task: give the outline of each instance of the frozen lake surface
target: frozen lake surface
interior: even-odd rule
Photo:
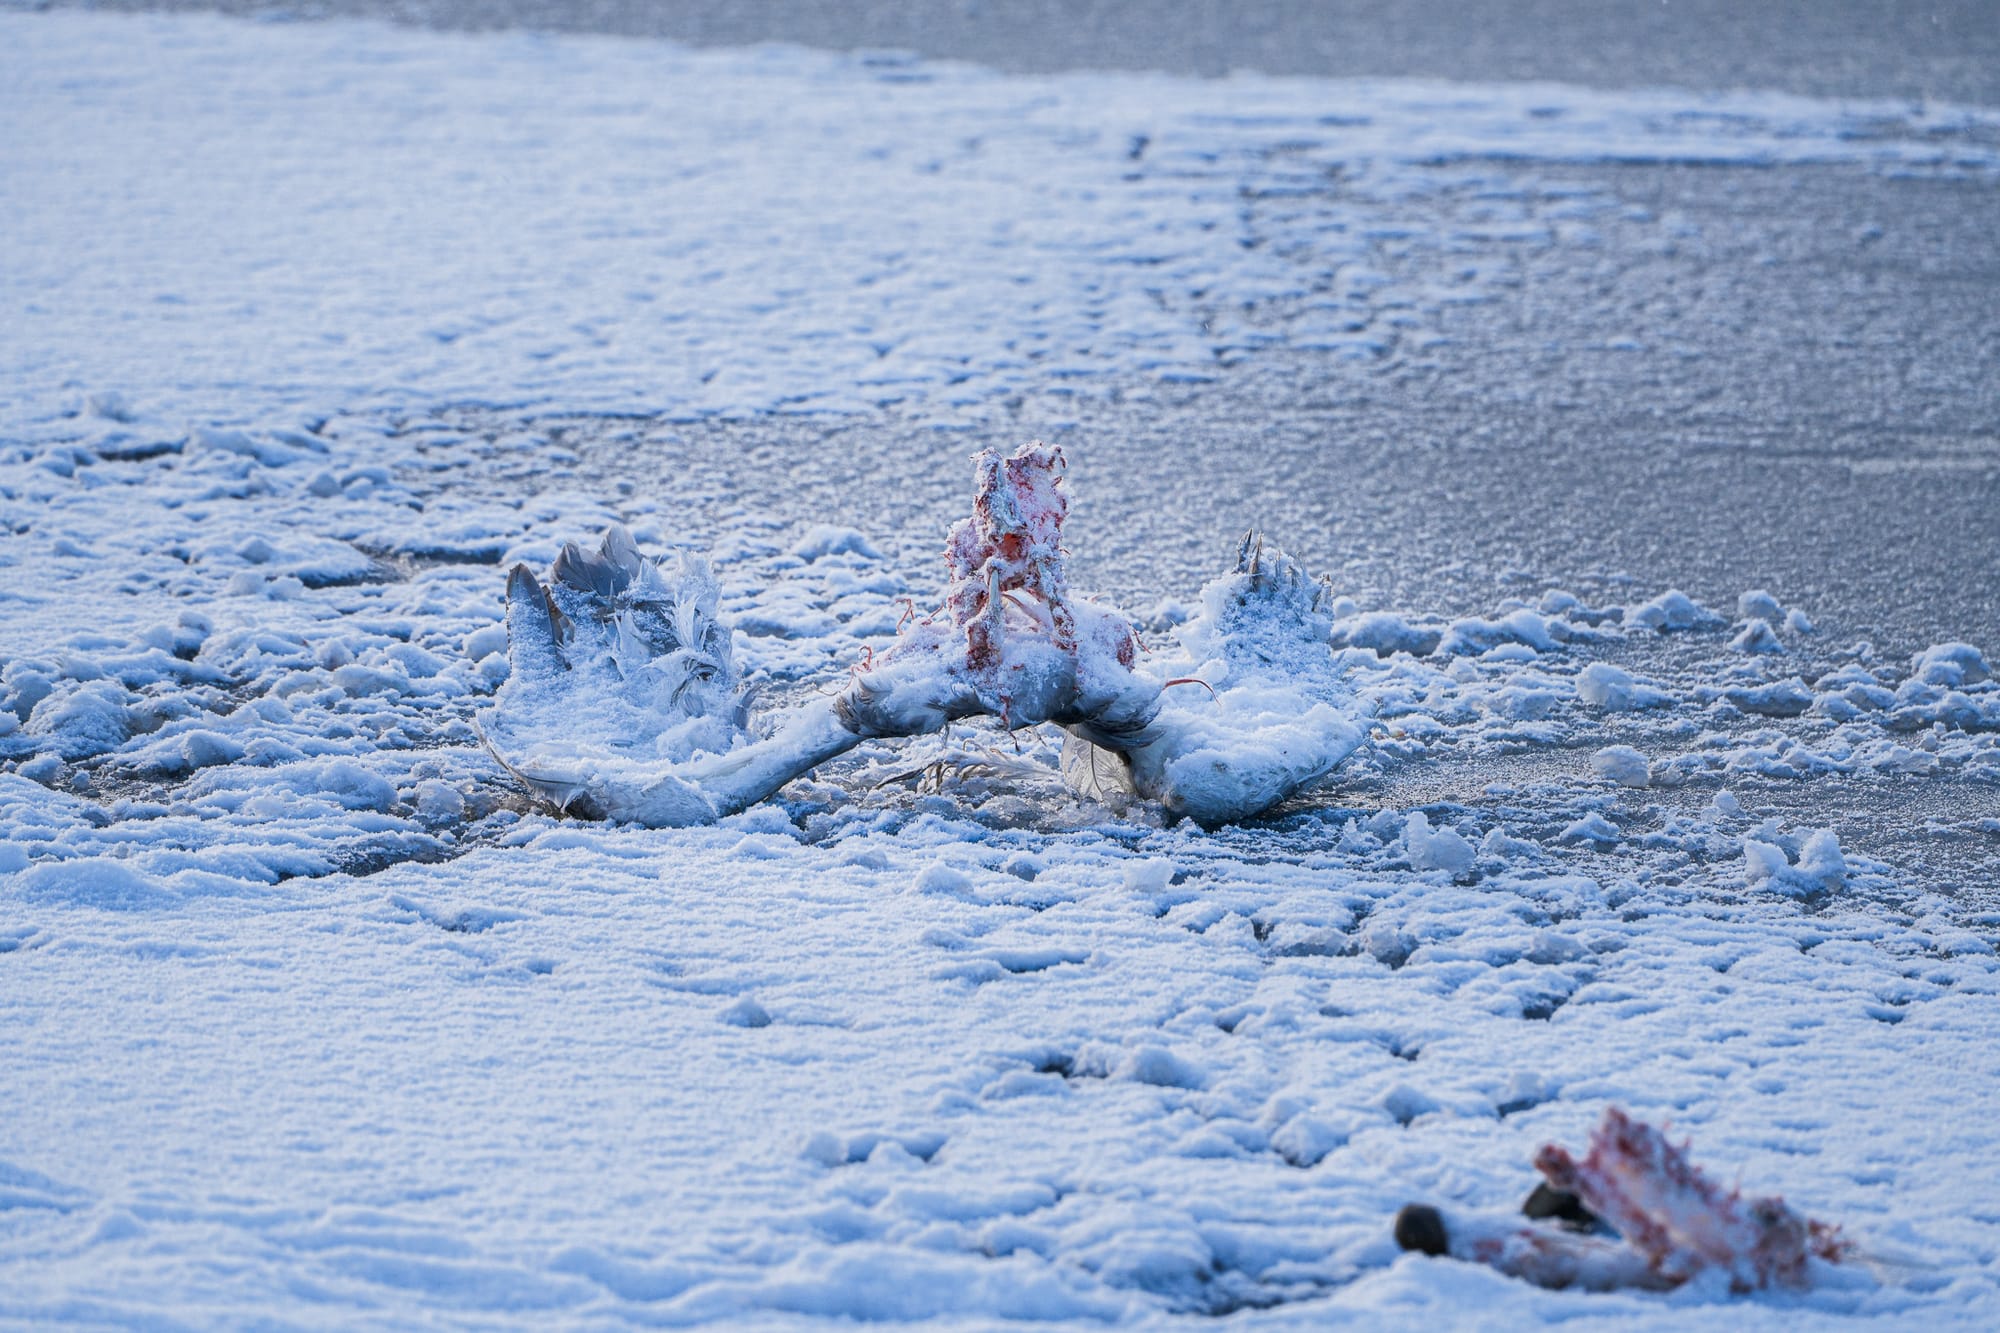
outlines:
[[[2000,191],[2000,112],[1963,104],[1511,83],[1000,72],[897,55],[66,12],[0,15],[0,418],[0,950],[0,1319],[131,1324],[685,1323],[1213,1317],[1282,1326],[1588,1318],[1638,1326],[1719,1317],[1712,1286],[1664,1297],[1557,1294],[1395,1249],[1388,1222],[1406,1200],[1504,1212],[1526,1192],[1541,1142],[1578,1143],[1608,1103],[1675,1126],[1718,1173],[1848,1227],[1864,1254],[1804,1294],[1735,1299],[1727,1316],[1757,1327],[1864,1318],[1978,1328],[2000,1285],[1990,1169],[2000,978],[2000,637],[2000,327],[1990,223]],[[968,453],[1035,436],[1069,450],[1076,574],[1163,641],[1253,522],[1336,582],[1335,642],[1373,737],[1327,784],[1258,822],[1210,833],[1072,797],[1045,736],[984,729],[858,751],[760,809],[701,830],[655,831],[558,821],[532,809],[480,746],[472,720],[504,676],[504,569],[623,521],[647,549],[709,552],[751,681],[780,701],[834,682],[941,588],[940,536],[969,500]]]

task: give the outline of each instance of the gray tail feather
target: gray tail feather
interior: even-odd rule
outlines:
[[[534,796],[554,808],[558,814],[589,820],[605,818],[605,813],[588,791],[585,782],[532,774],[516,766],[504,756],[479,719],[475,718],[473,727],[495,762]]]
[[[643,561],[631,536],[622,526],[614,525],[607,531],[597,553],[587,553],[574,542],[565,543],[554,564],[552,574],[553,579],[575,590],[587,593],[608,601],[627,588],[639,574]]]
[[[621,576],[619,585],[621,590],[637,578],[644,563],[643,558],[628,530],[621,525],[614,524],[607,529],[599,549],[600,560],[614,567]]]
[[[560,616],[540,582],[525,564],[517,564],[509,574],[506,618],[510,667],[517,677],[524,679],[549,677],[566,670],[568,665],[562,653]]]

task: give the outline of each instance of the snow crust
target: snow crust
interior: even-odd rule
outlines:
[[[1944,643],[1905,659],[1813,634],[1808,610],[1745,596],[1778,651],[1737,652],[1727,617],[1666,589],[1595,602],[1569,589],[1441,616],[1323,597],[1311,580],[1219,581],[1162,649],[1166,714],[1193,736],[1227,706],[1267,731],[1273,768],[1347,752],[1337,780],[1262,822],[1203,830],[1071,791],[1054,730],[959,727],[919,753],[866,744],[757,809],[693,829],[558,820],[523,801],[473,725],[507,682],[505,571],[617,523],[668,568],[702,545],[741,684],[784,703],[840,678],[941,593],[934,540],[710,507],[595,485],[538,411],[854,412],[893,402],[963,425],[1023,385],[1199,376],[1267,344],[1366,354],[1371,318],[1456,296],[1383,291],[1358,239],[1305,211],[1249,246],[1236,201],[1343,170],[1357,196],[1421,188],[1424,162],[1461,154],[1994,170],[1988,113],[1666,93],[1092,76],[1024,80],[888,57],[66,13],[0,16],[5,321],[0,323],[0,942],[0,1322],[137,1325],[1061,1323],[1430,1326],[1472,1321],[1986,1326],[2000,1291],[1988,1180],[2000,991],[1991,915],[1905,882],[1789,794],[1923,779],[1974,800],[2000,784],[2000,695],[1987,644]],[[1845,1228],[1860,1257],[1805,1293],[1562,1293],[1395,1249],[1389,1221],[1412,1198],[1490,1214],[1516,1206],[1540,1142],[1580,1141],[1610,1103],[1699,1137],[1704,1159]],[[1397,775],[1507,759],[1539,766],[1482,802],[1383,797]],[[1305,635],[1243,636],[1235,596],[1302,597]],[[1991,841],[2000,820],[1974,807],[1940,818],[1943,835]]]

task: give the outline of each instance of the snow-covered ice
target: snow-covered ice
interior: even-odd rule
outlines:
[[[188,18],[102,18],[0,15],[7,34],[0,173],[9,262],[0,277],[13,314],[0,332],[0,405],[18,422],[93,403],[99,441],[132,453],[168,444],[143,413],[232,424],[424,402],[543,404],[553,409],[682,413],[835,412],[910,400],[967,408],[1045,380],[1091,382],[1116,371],[1181,381],[1272,343],[1366,357],[1407,309],[1477,298],[1493,276],[1475,265],[1448,289],[1409,291],[1379,270],[1365,226],[1314,212],[1246,213],[1245,198],[1303,197],[1335,172],[1355,202],[1421,193],[1423,165],[1462,160],[1843,164],[1988,172],[2000,165],[1992,111],[1943,105],[1828,103],[1772,94],[1601,93],[1557,86],[1236,78],[1217,82],[1128,74],[1004,77],[970,67],[770,48],[700,52],[654,43],[512,33],[472,38],[336,24],[279,27]]]
[[[1344,357],[1484,283],[1401,291],[1373,266],[1363,220],[1418,197],[1438,161],[1828,163],[1852,170],[1995,172],[1995,116],[1978,110],[1574,89],[1086,75],[1026,79],[887,56],[68,13],[0,18],[0,462],[0,1294],[0,1321],[159,1325],[488,1323],[1146,1322],[1229,1313],[1246,1325],[1707,1321],[1779,1328],[1816,1320],[1982,1327],[2000,1293],[2000,1222],[1988,1205],[2000,984],[1990,906],[1926,889],[1788,795],[1919,782],[1987,802],[1940,818],[1949,837],[1992,840],[2000,729],[1992,643],[1948,642],[1904,658],[1812,633],[1811,611],[1750,591],[1728,616],[1657,585],[1611,601],[1559,588],[1443,616],[1334,598],[1312,649],[1369,738],[1330,780],[1257,822],[1205,830],[1064,785],[1060,734],[966,723],[915,748],[869,742],[748,811],[682,830],[560,820],[533,806],[482,746],[474,721],[509,678],[504,571],[618,524],[669,566],[704,550],[742,683],[776,706],[835,688],[943,595],[935,532],[867,531],[828,496],[805,513],[747,511],[672,475],[647,491],[598,479],[547,423],[583,413],[690,419],[902,411],[1004,447],[1012,394],[1201,381],[1268,347]],[[1704,1161],[1846,1228],[1861,1257],[1808,1293],[1561,1294],[1396,1248],[1389,1226],[1403,1202],[1510,1210],[1544,1141],[1580,1142],[1608,1104],[1698,1134]],[[1230,606],[1184,586],[1143,627],[1210,688],[1298,665],[1220,633]],[[1379,799],[1400,774],[1518,764],[1479,801]],[[1243,212],[1242,198],[1321,188],[1337,166],[1348,213]],[[1297,690],[1258,718],[1333,706]]]

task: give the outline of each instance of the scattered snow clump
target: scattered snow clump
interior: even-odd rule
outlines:
[[[1309,1114],[1299,1114],[1290,1118],[1270,1136],[1270,1147],[1293,1166],[1304,1168],[1315,1166],[1335,1149],[1344,1146],[1350,1139],[1349,1133]]]
[[[1586,702],[1612,712],[1629,711],[1659,706],[1670,702],[1670,697],[1663,691],[1634,677],[1623,669],[1604,663],[1593,663],[1577,676],[1577,694]]]
[[[770,1025],[772,1020],[768,1012],[752,997],[744,996],[724,1008],[719,1015],[720,1020],[727,1025],[751,1029],[763,1028]]]
[[[1413,870],[1441,870],[1455,876],[1462,874],[1470,868],[1475,858],[1475,850],[1467,840],[1450,827],[1433,829],[1425,813],[1421,810],[1412,812],[1405,823],[1404,840],[1407,858]]]
[[[1955,687],[1980,683],[1991,679],[1991,671],[1983,655],[1977,648],[1965,643],[1949,643],[1931,646],[1913,659],[1913,673],[1926,684]]]
[[[1444,633],[1438,628],[1413,625],[1402,617],[1390,612],[1371,612],[1340,621],[1333,626],[1330,637],[1333,647],[1367,649],[1384,658],[1400,651],[1418,657],[1427,656],[1438,647]]]
[[[1521,645],[1539,652],[1554,652],[1559,646],[1545,617],[1524,608],[1494,619],[1474,617],[1460,619],[1453,622],[1435,650],[1445,655],[1477,655],[1503,645]]]
[[[1752,838],[1745,841],[1746,882],[1752,887],[1799,895],[1839,890],[1845,882],[1847,866],[1835,833],[1828,829],[1814,832],[1804,841],[1796,862],[1791,862],[1782,846]]]
[[[1719,623],[1722,618],[1678,590],[1670,590],[1639,607],[1628,610],[1625,619],[1626,628],[1651,628],[1662,632],[1694,629],[1698,626]]]
[[[1739,597],[1737,607],[1739,620],[1761,620],[1772,623],[1778,622],[1783,614],[1781,605],[1769,592],[1760,589],[1743,592]]]
[[[414,803],[419,813],[427,820],[443,823],[456,822],[464,818],[466,806],[463,794],[457,787],[437,779],[428,779],[419,783],[416,789]]]
[[[1406,1126],[1422,1115],[1441,1110],[1441,1105],[1435,1098],[1407,1084],[1398,1084],[1383,1096],[1380,1105],[1400,1124]]]
[[[827,524],[810,527],[793,549],[793,554],[810,562],[832,554],[854,554],[870,559],[881,559],[881,553],[856,529]]]
[[[1762,618],[1754,618],[1749,620],[1732,640],[1730,646],[1735,651],[1752,654],[1771,654],[1783,652],[1783,647],[1770,621]]]
[[[1757,686],[1725,690],[1721,695],[1730,704],[1747,713],[1776,717],[1793,717],[1801,715],[1813,705],[1815,696],[1799,677],[1793,677]]]
[[[1622,838],[1619,828],[1600,813],[1592,812],[1567,826],[1559,836],[1559,841],[1566,843],[1587,843],[1601,847],[1613,845]]]
[[[1643,788],[1650,784],[1650,767],[1647,758],[1642,753],[1630,746],[1615,745],[1598,750],[1592,760],[1592,768],[1599,775],[1626,787]]]
[[[497,623],[482,627],[466,635],[462,642],[462,651],[468,660],[478,662],[492,655],[505,652],[507,645],[506,625]]]
[[[962,895],[973,887],[973,880],[962,871],[942,861],[935,861],[919,873],[914,886],[919,892],[933,894]]]
[[[1199,1069],[1164,1047],[1156,1044],[1147,1044],[1131,1052],[1120,1064],[1115,1072],[1116,1077],[1153,1086],[1198,1089],[1206,1084],[1206,1077]]]
[[[98,857],[77,860],[44,862],[32,866],[12,877],[12,895],[21,901],[41,905],[71,905],[118,911],[157,910],[174,905],[178,898],[157,881],[114,859]]]
[[[128,693],[112,681],[95,679],[66,692],[52,692],[34,707],[25,729],[29,735],[46,738],[46,748],[65,759],[75,760],[95,757],[122,745],[135,727],[127,705]]]

